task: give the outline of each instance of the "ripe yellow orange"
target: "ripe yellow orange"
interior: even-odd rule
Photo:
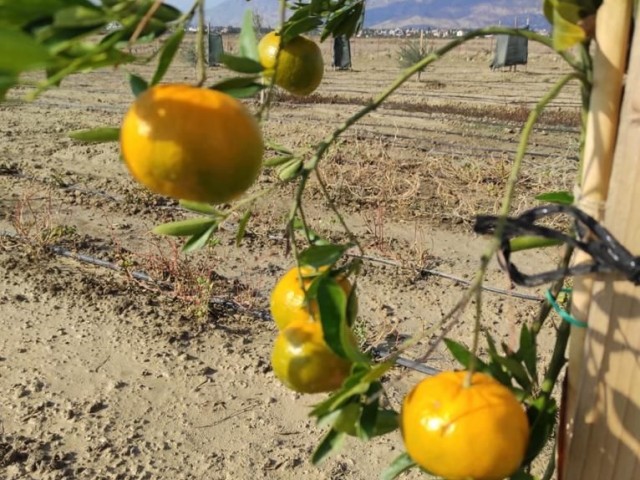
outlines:
[[[221,92],[180,84],[153,86],[138,96],[125,115],[121,129],[120,142],[123,158],[132,176],[138,181],[154,192],[180,199],[212,203],[225,203],[241,195],[253,184],[259,173],[262,164],[263,146],[262,136],[257,122],[248,110],[237,100]]]
[[[302,393],[316,393],[333,391],[340,387],[345,378],[349,375],[351,363],[335,354],[324,341],[322,328],[319,322],[298,321],[292,323],[280,332],[274,344],[271,360],[274,373],[279,380],[290,389]]]
[[[311,40],[301,36],[297,36],[289,41],[278,51],[281,41],[281,36],[274,31],[266,35],[259,41],[258,49],[260,62],[265,69],[265,76],[269,79],[273,78],[275,68],[275,84],[293,94],[302,96],[311,94],[321,83],[324,71],[324,64],[321,51],[317,44]],[[276,66],[276,57],[279,58]]]
[[[305,292],[309,287],[313,280],[312,276],[320,273],[309,266],[302,266],[299,271],[298,267],[294,267],[287,272],[276,284],[271,294],[270,301],[270,309],[272,316],[278,327],[281,330],[294,321],[310,321],[319,320],[319,310],[316,299],[305,303]],[[344,277],[339,277],[337,280],[348,298],[352,288],[351,283]],[[303,280],[301,284],[300,280],[301,276]]]
[[[407,453],[419,465],[434,475],[450,480],[502,480],[516,471],[522,462],[527,447],[529,435],[529,424],[522,406],[510,390],[486,374],[474,372],[470,386],[466,387],[464,383],[467,372],[445,372],[427,378],[414,387],[404,400],[401,413],[401,430]]]

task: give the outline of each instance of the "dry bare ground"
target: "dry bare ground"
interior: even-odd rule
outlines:
[[[293,262],[286,254],[281,232],[293,189],[286,185],[259,203],[242,247],[234,248],[234,218],[220,231],[218,246],[188,257],[181,256],[175,243],[148,233],[153,224],[187,216],[173,201],[150,194],[133,183],[122,166],[116,144],[83,145],[68,139],[66,131],[118,124],[131,99],[124,70],[93,72],[73,77],[32,104],[20,102],[20,90],[0,110],[0,389],[0,479],[257,478],[372,479],[402,450],[399,432],[365,444],[349,440],[341,452],[316,468],[307,459],[323,432],[307,417],[308,407],[323,397],[294,395],[278,384],[270,370],[268,355],[277,330],[267,317],[268,294],[276,279]],[[359,331],[368,346],[394,343],[403,336],[436,325],[460,296],[464,284],[428,273],[436,269],[464,280],[473,277],[485,241],[469,232],[473,214],[497,211],[522,122],[534,102],[566,69],[541,47],[532,46],[529,66],[514,72],[490,71],[492,40],[483,38],[464,47],[401,88],[388,104],[365,118],[333,148],[321,169],[334,199],[371,256],[387,262],[367,261],[361,278]],[[306,149],[377,94],[400,73],[396,62],[399,40],[358,39],[353,42],[354,71],[329,70],[317,95],[302,100],[280,95],[264,124],[265,136],[291,148]],[[578,148],[578,92],[574,87],[559,97],[534,133],[515,204],[516,211],[531,206],[537,193],[572,187]],[[510,344],[520,323],[531,319],[540,302],[485,293],[485,326]],[[339,241],[344,236],[316,185],[312,185],[304,203],[317,231]],[[385,380],[393,408],[422,374],[397,367]],[[187,47],[167,80],[189,82],[195,78]],[[522,254],[523,265],[537,268],[554,265],[557,251]],[[470,311],[449,335],[468,342],[472,330]],[[454,366],[441,346],[427,362],[438,369]],[[494,264],[486,283],[507,290],[506,278]],[[275,172],[265,170],[255,191],[276,184]],[[120,267],[120,272],[82,261],[94,258]],[[429,337],[407,355],[417,357],[425,351]],[[212,80],[228,74],[220,68],[209,68]],[[132,69],[148,76],[152,67],[141,65]],[[233,51],[235,39],[225,37],[225,48]],[[330,64],[330,45],[323,45],[326,63]],[[135,272],[144,272],[157,281],[149,282]],[[541,291],[522,292],[540,298]],[[417,471],[404,478],[419,478]]]

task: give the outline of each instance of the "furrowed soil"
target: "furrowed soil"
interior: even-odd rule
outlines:
[[[242,212],[223,224],[214,247],[186,256],[178,252],[182,243],[149,233],[154,224],[190,217],[176,202],[147,192],[131,180],[119,158],[118,144],[82,144],[67,137],[70,131],[118,124],[132,99],[125,73],[132,71],[150,78],[153,64],[75,75],[29,104],[22,99],[29,89],[16,89],[0,108],[0,401],[0,478],[7,479],[290,479],[373,479],[403,450],[399,431],[365,443],[350,438],[339,452],[316,467],[308,459],[324,432],[308,417],[309,407],[325,398],[321,395],[301,396],[284,389],[272,375],[269,357],[277,329],[268,316],[268,295],[277,278],[294,263],[283,239],[283,227],[294,193],[293,185],[280,185],[273,169],[265,169],[253,191],[275,189],[257,202],[242,245],[235,247],[235,234]],[[492,39],[482,39],[464,46],[401,87],[384,106],[370,113],[344,134],[322,162],[321,172],[332,200],[365,249],[366,257],[358,284],[360,307],[357,331],[365,347],[379,353],[418,331],[430,333],[403,356],[418,360],[441,334],[440,321],[460,298],[477,269],[487,240],[471,233],[474,214],[498,212],[526,114],[568,68],[545,48],[531,45],[528,65],[513,72],[490,70]],[[401,72],[397,62],[400,40],[357,39],[352,42],[353,71],[327,71],[317,94],[305,99],[276,94],[264,126],[265,138],[300,152],[306,152],[393,82]],[[537,204],[534,197],[543,192],[572,189],[579,147],[579,91],[575,84],[559,95],[534,130],[512,209],[514,213]],[[503,272],[492,262],[485,284],[530,298],[483,293],[483,326],[507,345],[516,345],[520,325],[535,318],[543,290],[512,289]],[[315,179],[303,198],[307,218],[317,232],[338,242],[347,239]],[[424,374],[398,366],[384,380],[390,406],[399,410],[401,398]],[[560,252],[551,249],[520,254],[515,259],[526,272],[553,268]],[[166,81],[195,82],[191,47],[186,45]],[[475,308],[470,307],[447,335],[470,346]],[[439,369],[456,367],[441,343],[425,363]],[[541,360],[549,360],[554,332],[551,322],[542,333]],[[211,82],[229,75],[221,66],[207,69]],[[225,50],[234,52],[237,39],[225,36]],[[327,65],[331,65],[331,44],[322,47]],[[257,111],[259,103],[249,100],[246,105]],[[421,478],[416,471],[401,478]]]

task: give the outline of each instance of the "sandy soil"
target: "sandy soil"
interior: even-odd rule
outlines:
[[[320,478],[372,479],[403,450],[398,431],[365,444],[350,439],[339,453],[317,467],[307,460],[323,432],[306,415],[323,396],[301,396],[285,390],[272,375],[268,359],[276,330],[266,313],[269,291],[278,276],[291,264],[282,241],[282,217],[288,209],[291,187],[285,186],[258,204],[243,246],[234,248],[233,218],[218,236],[218,246],[188,257],[177,254],[176,244],[148,233],[153,224],[186,216],[174,202],[145,192],[126,175],[115,144],[81,145],[65,136],[71,130],[118,124],[131,99],[123,70],[76,75],[31,105],[19,101],[20,91],[0,111],[0,374],[0,479],[187,479]],[[395,104],[368,115],[330,154],[324,171],[334,197],[371,256],[388,262],[368,261],[359,282],[361,331],[369,346],[434,326],[454,304],[465,287],[461,283],[420,271],[433,268],[465,280],[473,277],[485,241],[469,233],[473,212],[496,210],[521,126],[498,112],[527,107],[564,71],[545,51],[533,50],[527,72],[489,72],[490,42],[484,39],[424,73],[422,82],[412,81],[393,97]],[[275,105],[265,126],[265,135],[293,148],[303,148],[322,137],[400,73],[394,59],[398,43],[361,39],[354,44],[354,72],[328,72],[317,97],[305,103],[284,98]],[[535,132],[515,207],[521,209],[532,204],[535,193],[571,187],[578,133],[572,124],[550,121]],[[485,326],[510,344],[519,325],[534,315],[539,302],[486,293]],[[320,232],[340,240],[342,234],[314,185],[306,200],[309,217]],[[398,367],[384,380],[393,408],[422,374]],[[571,116],[577,112],[578,99],[573,89],[560,97],[551,110]],[[522,261],[533,268],[554,265],[556,251],[529,253]],[[54,247],[71,255],[83,255],[124,267],[120,272],[53,253]],[[169,80],[193,81],[193,68],[181,57]],[[449,335],[467,343],[471,335],[470,311]],[[454,366],[441,346],[428,362],[437,369]],[[508,289],[504,276],[494,264],[486,283]],[[265,170],[256,189],[274,185],[275,173]],[[540,357],[547,358],[552,331],[544,333]],[[159,282],[138,281],[132,272],[146,272]],[[442,113],[437,107],[454,105],[460,113]],[[419,357],[429,337],[407,356]],[[134,70],[149,76],[151,66],[136,66]],[[212,79],[225,75],[221,68],[211,68]],[[402,478],[420,478],[415,471]],[[538,297],[540,290],[523,292]]]

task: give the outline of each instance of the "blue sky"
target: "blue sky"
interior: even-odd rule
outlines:
[[[182,10],[185,10],[192,6],[194,2],[193,0],[165,0],[165,2],[174,6]],[[206,7],[208,8],[216,5],[220,3],[225,0],[206,0]]]

